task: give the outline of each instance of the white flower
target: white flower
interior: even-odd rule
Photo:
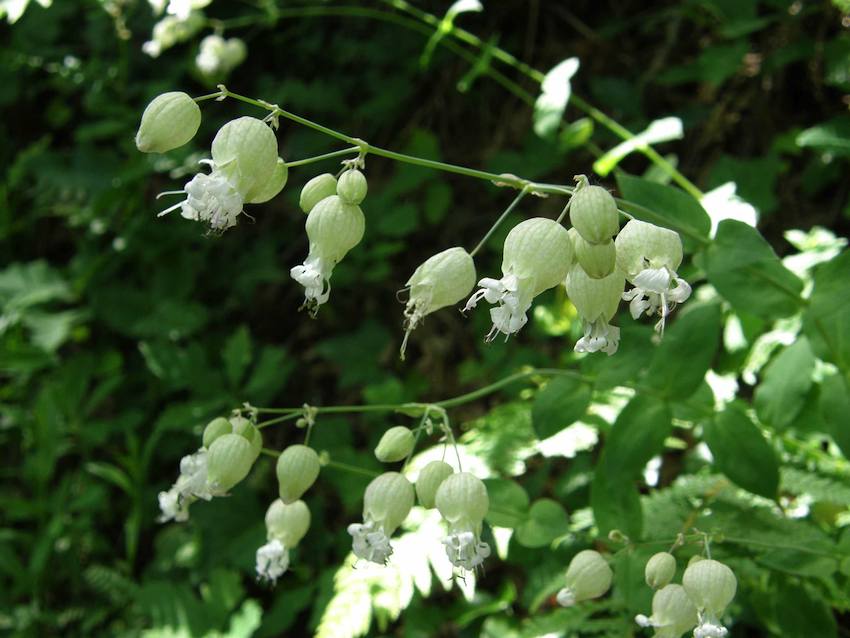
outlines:
[[[184,218],[208,223],[213,230],[221,232],[235,225],[238,217],[243,212],[244,197],[210,159],[201,161],[212,166],[212,172],[208,175],[200,172],[187,183],[182,191],[170,191],[159,195],[186,194],[185,200],[162,211],[158,216],[162,216],[179,208]]]
[[[601,351],[609,355],[615,354],[618,349],[620,336],[620,331],[619,327],[609,324],[604,318],[600,317],[594,321],[585,323],[583,337],[578,340],[575,345],[574,350],[581,353],[585,352],[590,353]]]
[[[275,583],[280,576],[287,571],[289,564],[289,551],[279,539],[273,539],[256,550],[256,570],[259,578],[267,580]]]
[[[656,331],[663,333],[667,317],[677,304],[682,303],[687,300],[691,293],[691,288],[689,284],[667,268],[663,266],[659,268],[645,268],[631,279],[635,287],[630,291],[623,293],[623,299],[630,302],[629,306],[632,317],[637,320],[644,312],[647,316],[660,315],[660,319],[655,326]]]
[[[570,607],[576,604],[576,600],[574,592],[569,588],[563,588],[558,591],[556,596],[556,600],[559,605],[563,607]]]
[[[180,460],[180,476],[169,490],[159,493],[158,498],[161,514],[159,518],[159,522],[166,522],[170,520],[181,522],[188,520],[188,506],[198,499],[209,500],[221,494],[209,482],[207,478],[207,451],[204,447],[193,454],[185,456]]]
[[[489,311],[493,325],[486,337],[486,341],[492,341],[498,334],[502,333],[506,335],[506,340],[510,335],[519,331],[527,322],[527,312],[531,305],[533,298],[533,292],[529,287],[534,284],[532,280],[521,280],[513,274],[507,274],[502,279],[484,278],[477,283],[481,288],[472,295],[464,308],[464,312],[476,307],[478,303],[482,298],[489,303],[497,306]]]
[[[725,638],[728,634],[728,630],[718,622],[713,622],[704,618],[695,629],[693,634],[694,638]]]
[[[316,308],[328,301],[331,289],[329,278],[332,270],[321,257],[310,254],[303,264],[291,268],[291,277],[305,288],[305,306],[309,308]]]
[[[372,521],[367,520],[362,524],[352,524],[348,526],[347,531],[353,538],[353,544],[352,549],[355,555],[359,558],[384,565],[393,551],[388,538],[381,526]]]
[[[200,9],[209,5],[212,0],[169,0],[166,11],[168,14],[173,15],[179,20],[187,20],[194,9]]]
[[[491,552],[489,544],[480,540],[471,530],[451,533],[442,540],[448,558],[453,565],[469,570],[473,570],[483,563],[484,559],[490,556]]]

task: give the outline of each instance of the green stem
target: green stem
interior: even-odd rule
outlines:
[[[310,164],[324,160],[351,154],[360,151],[360,146],[353,146],[349,148],[327,153],[320,155],[290,162],[286,162],[287,168],[295,167]]]
[[[287,414],[283,416],[274,418],[260,423],[255,426],[259,429],[282,422],[298,418],[300,415],[297,413],[293,414]]]
[[[379,475],[379,473],[371,470],[348,464],[330,460],[324,462],[324,466],[352,473],[371,477],[375,477]]]
[[[509,215],[519,203],[524,198],[528,192],[528,188],[523,188],[512,202],[490,228],[485,235],[473,249],[470,253],[470,257],[474,257],[485,244],[501,224]]]

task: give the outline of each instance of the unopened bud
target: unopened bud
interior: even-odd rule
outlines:
[[[727,566],[715,560],[705,559],[688,566],[684,573],[682,583],[687,593],[698,609],[706,612],[714,617],[720,616],[734,597],[737,589],[737,580],[732,570]]]
[[[453,468],[448,464],[442,461],[432,461],[421,470],[415,485],[416,492],[420,505],[428,509],[435,507],[435,500],[437,491],[446,478],[454,473]]]
[[[309,180],[302,189],[299,203],[300,207],[304,213],[309,213],[320,201],[337,193],[337,181],[334,175],[327,173],[323,173]]]
[[[645,567],[645,578],[647,585],[654,589],[659,589],[668,585],[674,577],[676,569],[676,561],[672,554],[665,552],[659,552],[652,556],[647,563]]]
[[[304,445],[296,444],[286,448],[277,459],[276,472],[278,482],[280,499],[285,503],[292,503],[301,497],[314,483],[320,471],[320,463],[317,453],[311,448]]]
[[[603,278],[611,274],[616,266],[616,251],[614,242],[610,240],[597,244],[591,244],[577,233],[573,244],[577,262],[589,277],[596,279]]]
[[[218,492],[227,492],[247,476],[257,456],[251,443],[245,438],[237,434],[224,434],[215,440],[210,446],[207,456],[207,481]]]
[[[482,481],[472,474],[467,472],[461,472],[452,474],[444,479],[437,490],[435,497],[435,504],[441,515],[447,522],[454,526],[474,527],[481,523],[489,510],[489,499],[486,487]]]
[[[311,520],[311,516],[307,506],[301,499],[288,504],[278,499],[271,504],[266,513],[265,520],[267,531],[267,536],[269,540],[277,539],[288,549],[295,547],[305,535],[309,528]]]
[[[232,428],[232,432],[243,437],[250,443],[255,454],[255,457],[259,455],[262,449],[262,436],[258,428],[249,420],[240,416],[231,417],[230,421]]]
[[[413,432],[405,426],[395,426],[386,431],[383,435],[374,451],[376,458],[382,462],[396,462],[404,459],[413,451],[415,444],[415,438]]]
[[[342,200],[347,204],[358,205],[364,200],[368,189],[366,177],[362,172],[356,169],[351,169],[344,172],[340,177],[337,184],[337,193]]]
[[[200,126],[201,112],[197,104],[188,94],[181,92],[168,92],[158,96],[148,104],[143,113],[140,126],[135,138],[137,149],[147,153],[163,153],[182,146],[192,139]]]
[[[589,185],[580,186],[573,193],[570,203],[570,220],[573,226],[584,239],[593,244],[603,243],[611,239],[619,231],[618,212],[616,202],[610,193],[602,187]]]
[[[225,434],[232,433],[233,428],[229,420],[223,417],[218,417],[207,424],[203,433],[203,447],[208,448],[216,439]]]

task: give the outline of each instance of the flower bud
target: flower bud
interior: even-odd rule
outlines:
[[[593,550],[584,550],[575,555],[569,565],[565,576],[566,587],[559,592],[557,596],[558,603],[566,607],[585,600],[597,598],[605,594],[611,586],[613,573],[606,560],[597,552]]]
[[[286,504],[278,498],[270,505],[265,516],[265,522],[267,530],[267,536],[269,540],[277,539],[288,549],[295,547],[305,535],[309,528],[311,520],[310,512],[306,504],[300,500],[296,500],[290,504]]]
[[[581,183],[575,190],[570,201],[570,220],[573,226],[586,241],[592,244],[598,244],[610,240],[619,230],[617,205],[612,195],[602,187],[589,185],[582,186]]]
[[[148,153],[163,153],[182,146],[192,139],[200,126],[201,112],[196,102],[184,92],[168,92],[158,96],[148,104],[143,113],[140,126],[135,139],[138,150]]]
[[[645,578],[647,585],[654,589],[658,589],[666,587],[674,577],[676,569],[676,561],[672,554],[665,552],[659,552],[652,556],[647,563],[645,567]]]
[[[336,191],[340,198],[347,204],[358,205],[364,200],[368,190],[366,177],[362,172],[356,169],[345,170],[339,178]]]
[[[616,264],[616,251],[614,242],[610,240],[597,244],[592,244],[583,239],[577,232],[573,244],[577,262],[589,277],[596,279],[600,279],[609,275],[614,271]]]
[[[253,201],[267,192],[267,185],[278,169],[278,148],[276,136],[267,124],[256,118],[244,116],[226,123],[216,134],[211,147],[212,160],[220,173],[226,177],[247,202]]]
[[[475,286],[476,272],[473,260],[469,253],[462,247],[452,247],[434,255],[418,266],[406,284],[410,291],[410,297],[404,310],[405,322],[405,336],[401,350],[402,360],[410,332],[415,329],[425,316],[444,307],[456,304],[469,294]]]
[[[286,448],[277,459],[276,472],[278,480],[280,500],[287,504],[297,500],[314,484],[320,471],[320,463],[317,453],[311,448],[304,445],[296,444]]]
[[[531,278],[534,282],[532,289],[532,296],[536,296],[546,290],[556,286],[564,280],[573,257],[571,244],[567,230],[559,223],[547,218],[532,218],[522,222],[511,230],[505,240],[502,267],[503,273],[512,273],[520,279]]]
[[[262,449],[262,436],[258,428],[252,422],[245,418],[240,416],[236,416],[230,418],[230,423],[232,427],[232,432],[245,438],[250,443],[255,454],[255,457],[259,455]]]
[[[334,175],[327,173],[323,173],[309,180],[302,189],[299,203],[300,207],[304,213],[309,213],[316,204],[327,197],[334,196],[337,192],[337,181]]]
[[[477,526],[482,522],[489,509],[489,499],[486,487],[482,481],[472,474],[467,472],[460,472],[452,474],[444,479],[437,490],[435,497],[435,504],[441,515],[451,526]]]
[[[282,158],[277,158],[274,171],[269,179],[254,196],[246,200],[246,203],[251,203],[255,204],[264,203],[275,197],[285,187],[288,177],[288,167]]]
[[[382,462],[396,462],[404,459],[413,451],[415,444],[415,438],[413,432],[405,426],[396,426],[391,428],[384,433],[374,451],[376,458]]]
[[[415,489],[420,505],[428,509],[435,507],[435,500],[438,489],[447,477],[454,473],[453,468],[448,464],[442,461],[432,461],[421,470],[415,485]]]
[[[373,479],[367,487],[364,496],[364,520],[369,520],[378,523],[387,536],[391,535],[405,519],[413,506],[415,498],[413,486],[404,476],[396,472],[387,472]]]
[[[732,570],[727,566],[715,560],[706,559],[688,566],[684,573],[682,583],[688,595],[695,604],[699,611],[704,611],[710,616],[715,618],[721,615],[735,595],[737,587],[737,580]]]
[[[681,585],[673,584],[662,587],[654,594],[652,602],[652,616],[648,618],[642,615],[636,616],[636,622],[643,627],[656,627],[656,637],[663,638],[678,638],[695,627],[699,621],[697,609],[684,589]]]
[[[213,441],[225,434],[232,433],[233,428],[230,422],[225,417],[218,417],[207,424],[203,433],[203,447],[209,448]]]
[[[215,440],[210,446],[207,456],[207,481],[217,493],[223,493],[228,491],[247,476],[257,456],[251,443],[245,438],[237,434],[224,434]]]

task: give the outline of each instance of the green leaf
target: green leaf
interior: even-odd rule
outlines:
[[[729,406],[712,420],[704,425],[703,436],[713,455],[715,467],[737,485],[753,493],[769,498],[776,498],[779,479],[778,460],[773,449],[747,415],[734,406]]]
[[[760,383],[755,390],[754,405],[761,421],[777,429],[783,429],[792,424],[802,408],[812,384],[812,376],[816,360],[806,337],[799,337],[796,341],[786,348],[766,367]]]
[[[568,522],[567,513],[561,505],[553,500],[544,498],[534,502],[529,510],[527,520],[517,527],[515,537],[518,543],[524,546],[533,548],[546,546],[559,537],[567,533],[568,529]]]
[[[624,200],[619,206],[626,212],[641,220],[672,229],[684,235],[683,239],[689,238],[701,243],[707,240],[711,225],[709,216],[697,200],[677,188],[619,172],[617,176],[617,184]]]
[[[814,276],[814,286],[808,307],[804,315],[804,329],[817,356],[835,363],[846,373],[850,370],[850,276],[850,250],[845,250],[832,260],[818,267]]]
[[[573,423],[584,415],[592,397],[592,390],[583,380],[570,377],[560,376],[549,381],[543,389],[536,395],[532,408],[532,424],[539,439],[543,440],[559,432]]]
[[[618,529],[633,539],[641,539],[643,527],[643,512],[639,492],[631,481],[614,480],[598,468],[591,487],[591,502],[595,523],[601,536],[607,535],[611,530]]]
[[[504,479],[488,479],[484,481],[486,486],[490,502],[490,507],[486,518],[491,525],[499,527],[515,528],[523,523],[528,518],[529,498],[525,490],[516,482]]]
[[[783,638],[834,638],[837,634],[836,624],[829,605],[820,595],[814,594],[811,589],[802,585],[794,585],[786,582],[780,588],[775,600],[776,617],[777,623],[781,630]]]
[[[572,57],[563,61],[550,70],[546,75],[542,83],[542,91],[535,103],[533,116],[535,133],[542,138],[550,138],[555,134],[559,127],[571,94],[571,79],[579,69],[579,58]]]
[[[718,303],[689,305],[676,319],[665,335],[654,356],[648,372],[648,382],[668,397],[682,399],[689,397],[700,386],[718,349],[721,323],[721,312]]]
[[[804,130],[798,134],[796,141],[797,145],[804,148],[808,147],[827,152],[843,155],[850,154],[850,119],[845,115],[830,120]]]
[[[845,378],[838,374],[826,375],[821,384],[820,401],[819,407],[822,418],[829,428],[828,433],[834,440],[846,457],[850,458],[850,424],[847,417],[850,413],[850,388]]]
[[[801,280],[783,266],[771,247],[758,231],[745,223],[733,220],[720,221],[715,240],[707,249],[705,255],[705,270],[709,281],[718,291],[737,310],[770,319],[792,315],[801,308],[802,302],[800,295],[803,286]]]
[[[250,333],[247,327],[242,325],[234,332],[224,345],[222,352],[222,358],[224,363],[225,371],[228,380],[233,387],[237,386],[241,380],[252,358],[252,346]]]

